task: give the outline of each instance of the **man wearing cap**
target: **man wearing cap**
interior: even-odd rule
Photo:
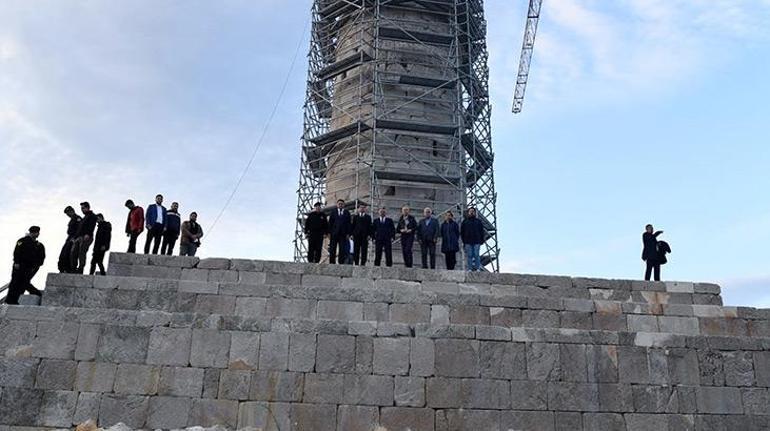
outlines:
[[[69,219],[67,230],[67,237],[59,255],[58,266],[60,273],[68,273],[72,272],[71,261],[71,257],[70,257],[72,248],[80,223],[82,219],[77,214],[72,206],[68,206],[64,209],[64,213]]]
[[[102,214],[96,214],[97,226],[98,226],[95,237],[93,254],[92,255],[90,270],[89,274],[94,275],[97,265],[100,271],[100,275],[106,275],[105,269],[103,263],[106,252],[110,249],[112,228],[111,223],[107,222]]]
[[[314,210],[307,215],[304,227],[304,232],[308,241],[308,253],[307,260],[311,263],[316,263],[320,262],[322,252],[324,235],[328,232],[329,226],[326,214],[322,210],[322,204],[318,201],[314,206]]]
[[[78,232],[74,241],[71,253],[71,268],[73,273],[83,274],[86,264],[87,254],[90,247],[93,242],[97,221],[96,216],[91,209],[89,202],[82,202],[80,205],[83,218],[79,224]]]
[[[43,245],[37,241],[40,231],[39,226],[31,226],[27,235],[17,241],[13,256],[14,260],[12,273],[12,277],[6,299],[6,304],[18,304],[19,297],[26,291],[33,295],[42,296],[42,293],[31,284],[32,279],[44,262],[45,258],[45,250]]]

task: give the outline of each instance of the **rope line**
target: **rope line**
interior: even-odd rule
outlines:
[[[248,162],[242,171],[235,185],[222,208],[219,212],[209,228],[207,230],[206,235],[210,238],[212,233],[226,210],[231,203],[256,158],[258,152],[263,142],[269,128],[283,99],[289,83],[302,47],[304,43],[310,21],[308,20],[303,29],[302,35],[297,46],[287,74],[279,94],[260,136],[255,146]]]

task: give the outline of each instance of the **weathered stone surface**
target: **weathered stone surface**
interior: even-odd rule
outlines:
[[[128,364],[118,365],[116,373],[114,391],[119,394],[153,395],[157,393],[160,376],[160,369],[156,367],[151,366]]]
[[[478,341],[472,340],[448,339],[439,339],[435,341],[435,369],[436,375],[451,377],[478,377],[480,373],[480,359],[479,355],[480,345]]]
[[[300,373],[259,371],[252,374],[249,395],[249,399],[263,401],[299,402],[302,398],[304,376]]]
[[[121,395],[106,394],[102,396],[99,413],[99,420],[98,424],[103,427],[123,423],[129,427],[138,428],[143,427],[147,419],[149,402],[148,397],[141,396]]]
[[[353,430],[370,431],[376,431],[379,423],[379,409],[375,407],[340,405],[337,411],[337,431]]]
[[[433,409],[422,409],[399,407],[389,407],[380,409],[380,422],[381,426],[388,430],[399,431],[433,431],[435,422]]]
[[[373,372],[376,374],[395,375],[405,375],[409,373],[410,350],[410,340],[407,338],[374,338]]]
[[[78,393],[70,391],[46,391],[43,397],[37,424],[48,427],[71,427],[77,403]]]
[[[329,335],[318,335],[318,343],[316,361],[316,371],[322,373],[352,373],[355,369],[355,337],[351,336]]]
[[[97,362],[80,362],[77,367],[75,385],[75,390],[83,392],[109,392],[113,391],[116,369],[116,364]]]
[[[15,388],[7,387],[1,389],[0,396],[0,413],[1,423],[5,425],[36,425],[38,415],[42,405],[44,393],[42,390],[21,388]]]
[[[158,394],[160,395],[197,398],[201,396],[203,386],[204,370],[199,368],[164,367],[161,371],[158,389]]]
[[[299,404],[292,404],[290,410],[291,423],[292,425],[291,430],[300,431],[335,431],[337,422],[336,415],[337,411],[335,405]]]
[[[102,394],[98,393],[81,392],[78,397],[75,412],[72,420],[72,424],[80,424],[90,420],[94,421],[98,418],[99,410]]]
[[[38,370],[38,364],[41,363],[39,359],[25,358],[0,358],[0,387],[32,388],[35,384],[35,377]],[[44,367],[43,373],[44,383],[49,383],[51,377],[59,377],[50,375],[52,370],[48,367]]]
[[[258,368],[259,350],[259,344],[260,342],[259,333],[235,331],[231,333],[231,341],[228,364],[228,368],[240,370],[254,370]]]
[[[559,345],[555,344],[549,344],[533,343],[527,345],[526,349],[527,357],[527,371],[529,379],[534,380],[559,380],[561,373],[561,363],[559,354],[560,352]]]
[[[541,382],[526,380],[518,381],[514,379],[511,383],[511,394],[512,408],[515,410],[547,410],[548,395],[547,385]]]
[[[526,366],[526,352],[524,343],[498,342],[490,342],[482,341],[480,344],[480,363],[481,377],[488,378],[515,379],[525,379],[527,375]]]
[[[236,428],[238,419],[238,401],[226,400],[200,399],[194,399],[190,413],[188,426],[201,426],[206,427],[219,425],[230,428]]]
[[[190,349],[192,337],[192,331],[188,329],[160,328],[154,328],[150,335],[147,360],[147,364],[186,366],[190,363]]]
[[[220,331],[203,329],[194,329],[191,336],[189,364],[196,367],[207,367],[224,368],[228,366],[228,362],[231,341],[229,333]]]
[[[720,414],[741,414],[743,410],[740,390],[736,388],[718,387],[699,387],[696,392],[697,400],[697,405],[699,413]]]
[[[239,400],[248,400],[250,391],[252,371],[236,370],[223,370],[220,374],[220,378],[218,394],[218,398],[222,399]]]
[[[288,367],[289,339],[289,334],[280,332],[270,332],[261,334],[259,360],[259,369],[264,370],[286,371]]]
[[[316,334],[291,334],[289,340],[289,350],[288,369],[291,371],[306,372],[311,371],[315,368],[316,346]]]
[[[307,403],[326,404],[338,404],[342,403],[343,396],[344,376],[340,374],[309,374],[305,374],[304,390],[303,401]]]
[[[626,424],[622,415],[613,413],[588,413],[583,416],[584,423],[583,425],[585,430],[619,431],[626,431]]]
[[[565,411],[571,411],[594,412],[599,410],[599,403],[598,384],[558,382],[548,382],[548,405],[550,409]]]
[[[99,340],[96,355],[96,361],[119,363],[144,363],[147,356],[150,334],[149,328],[142,328],[123,326],[107,326],[103,327]]]
[[[502,430],[511,430],[551,431],[555,430],[554,412],[515,411],[503,411],[500,415],[500,425]]]
[[[78,336],[79,326],[77,323],[65,322],[38,322],[36,336],[32,344],[32,356],[44,358],[73,359]]]
[[[361,405],[392,406],[394,403],[394,382],[393,377],[389,376],[367,375],[345,375],[343,383],[343,403],[353,405]]]

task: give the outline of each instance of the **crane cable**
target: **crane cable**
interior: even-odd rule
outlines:
[[[310,20],[308,19],[303,29],[302,35],[296,49],[287,74],[277,99],[267,120],[260,136],[256,143],[250,158],[248,162],[242,171],[235,185],[225,203],[208,229],[207,235],[210,239],[211,234],[226,210],[228,208],[252,165],[263,142],[269,128],[275,116],[287,89],[289,83],[306,36]]]

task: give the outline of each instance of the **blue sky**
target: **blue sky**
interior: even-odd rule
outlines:
[[[526,0],[488,0],[493,125],[503,271],[636,278],[642,274],[640,234],[645,223],[655,223],[674,250],[663,278],[721,282],[727,303],[770,307],[770,204],[769,147],[770,51],[770,0],[545,0],[524,113],[512,116],[510,106],[524,23]],[[0,21],[0,171],[5,182],[0,190],[0,260],[9,266],[13,243],[30,224],[41,224],[49,255],[48,270],[54,269],[66,222],[61,209],[87,199],[121,231],[126,218],[122,203],[129,197],[145,205],[159,192],[182,203],[182,213],[197,210],[205,228],[214,219],[246,163],[277,98],[298,43],[303,47],[274,121],[235,200],[201,249],[201,255],[291,259],[308,38],[301,39],[310,12],[310,0],[146,1],[121,2],[1,0]],[[124,250],[126,239],[117,235],[113,249]]]

